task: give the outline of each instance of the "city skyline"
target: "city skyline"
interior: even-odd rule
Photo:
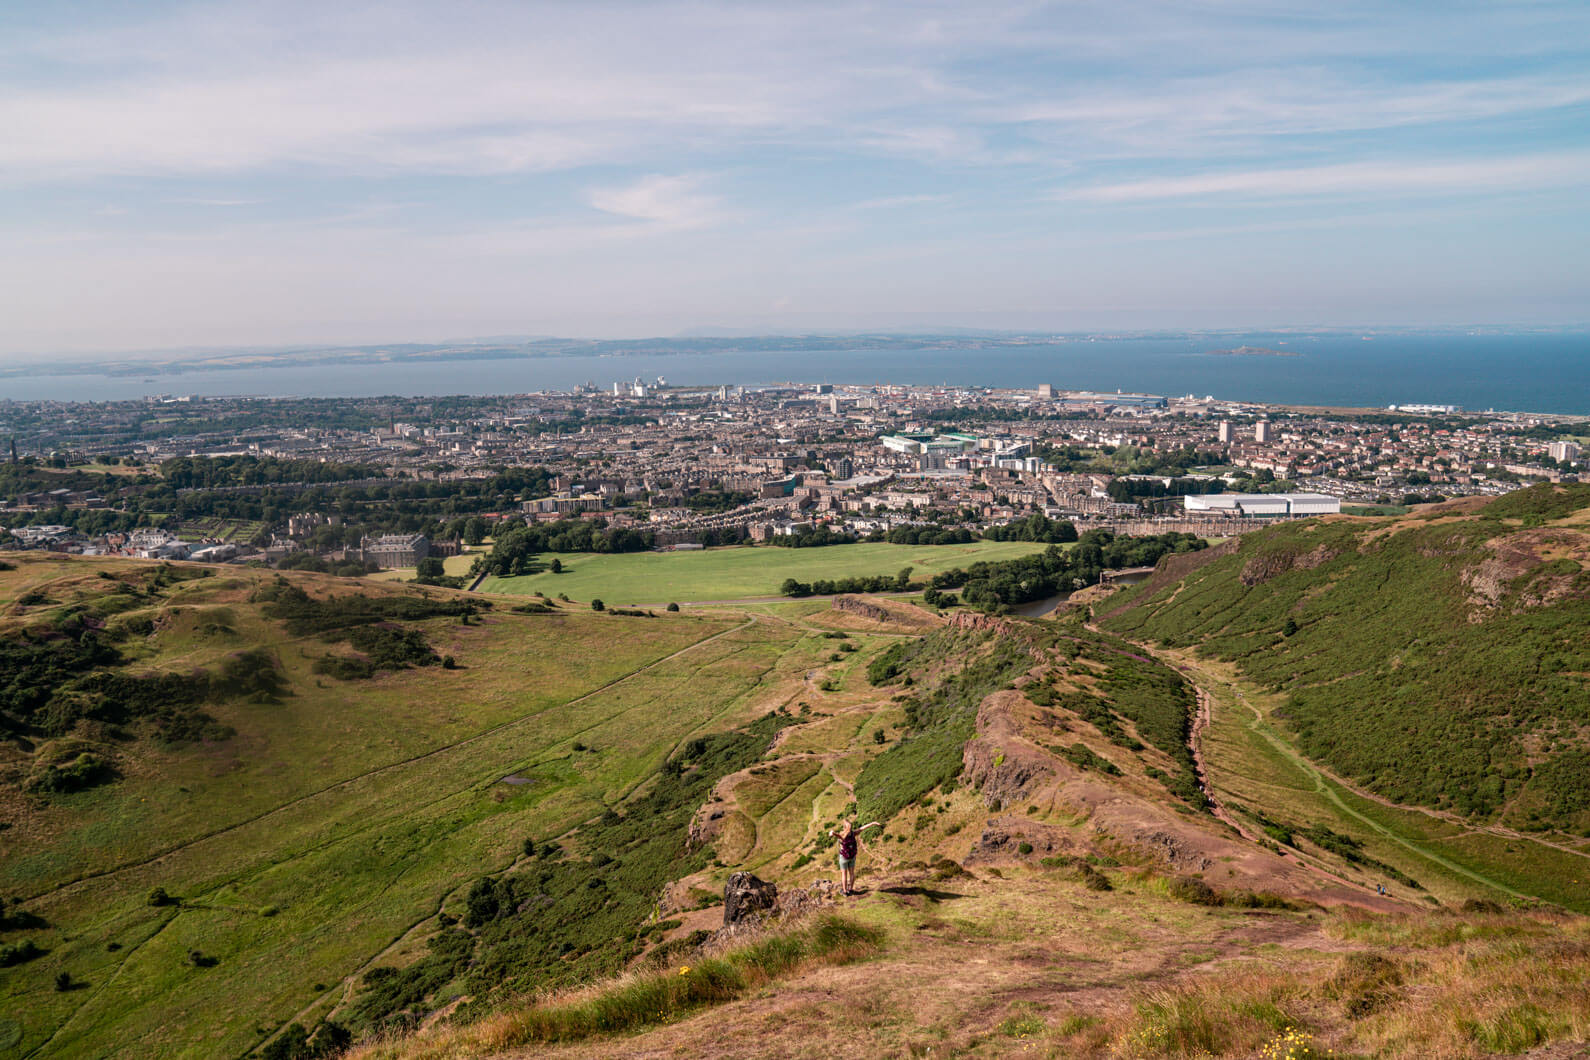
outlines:
[[[743,332],[971,327],[997,329],[1178,328],[1353,324],[1574,323],[1590,319],[1587,220],[1590,12],[1575,4],[1325,7],[958,5],[875,6],[581,5],[362,6],[21,4],[4,13],[0,219],[12,248],[0,273],[0,364],[38,355],[169,347],[420,341],[506,333],[631,337],[719,327]]]

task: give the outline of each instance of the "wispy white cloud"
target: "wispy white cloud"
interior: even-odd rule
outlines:
[[[1483,192],[1514,191],[1544,187],[1590,185],[1590,152],[1567,152],[1483,161],[1403,162],[1349,163],[1311,167],[1244,170],[1081,186],[1056,191],[1055,197],[1102,203],[1126,203],[1164,200],[1221,198],[1272,199],[1376,193]]]
[[[1058,9],[994,0],[971,7],[947,2],[851,9],[825,5],[462,5],[444,17],[425,5],[207,5],[112,29],[80,28],[0,43],[0,175],[13,181],[134,175],[203,175],[315,168],[363,175],[543,173],[598,163],[649,165],[659,153],[797,145],[831,152],[896,156],[939,164],[1052,165],[1097,156],[1175,154],[1276,138],[1481,120],[1586,105],[1590,84],[1581,64],[1463,77],[1410,78],[1337,61],[1341,52],[1374,44],[1373,20],[1353,8],[1269,20],[1218,5],[1192,14],[1177,5],[1150,5],[1130,18],[1104,4]],[[1460,45],[1433,17],[1419,28],[1452,50]],[[1397,46],[1418,53],[1431,45],[1402,34]]]
[[[701,227],[717,220],[721,200],[702,191],[703,178],[691,175],[677,176],[651,175],[624,186],[593,188],[587,194],[587,200],[592,207],[605,213],[646,222],[665,230],[678,230]]]
[[[1172,137],[1223,135],[1248,138],[1344,132],[1481,120],[1590,104],[1590,74],[1524,75],[1463,81],[1444,80],[1426,84],[1374,83],[1318,69],[1281,69],[1261,67],[1215,78],[1172,79],[1164,84],[1105,92],[1083,84],[1061,97],[1016,104],[989,118],[1019,123],[1090,129],[1094,137],[1140,138],[1144,133]]]
[[[1499,246],[1565,289],[1590,270],[1571,194],[1531,196],[1532,222],[1516,190],[1579,188],[1590,165],[1583,134],[1590,107],[1590,6],[1571,0],[1388,5],[1378,0],[1269,4],[1220,0],[906,0],[745,3],[738,0],[600,0],[579,4],[509,0],[222,0],[141,5],[85,0],[71,5],[25,5],[0,36],[0,218],[11,254],[0,267],[0,350],[56,329],[99,330],[119,343],[130,320],[179,342],[221,334],[261,339],[332,320],[344,336],[403,311],[447,334],[511,330],[538,305],[606,329],[615,302],[684,328],[729,306],[768,306],[778,299],[839,312],[1049,307],[1059,290],[1080,304],[1139,306],[1174,290],[1213,290],[1210,245],[1180,274],[1178,238],[1235,246],[1225,264],[1243,265],[1266,235],[1357,226],[1383,259],[1416,257],[1418,232],[1361,219],[1411,209],[1416,197],[1473,221],[1441,239],[1468,242],[1469,290],[1494,292]],[[1104,204],[1201,208],[1102,211]],[[1312,274],[1322,289],[1335,281],[1322,263]]]

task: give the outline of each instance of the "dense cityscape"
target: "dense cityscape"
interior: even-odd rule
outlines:
[[[0,518],[13,547],[221,562],[357,563],[369,569],[403,567],[480,542],[503,525],[584,521],[601,533],[597,549],[685,548],[748,543],[817,544],[865,539],[931,543],[935,535],[989,535],[1034,515],[1137,535],[1177,531],[1222,538],[1282,518],[1346,511],[1378,512],[1460,496],[1497,495],[1535,481],[1577,481],[1584,418],[1516,413],[1469,414],[1448,406],[1339,410],[1275,407],[1203,397],[1067,391],[1045,383],[1031,390],[828,385],[686,388],[637,379],[603,388],[494,397],[348,400],[162,397],[114,403],[12,402],[0,403],[0,435],[11,439]]]

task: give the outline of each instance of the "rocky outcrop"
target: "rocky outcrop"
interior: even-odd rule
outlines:
[[[883,622],[893,621],[896,616],[886,608],[876,603],[851,595],[841,595],[834,598],[831,606],[836,610],[872,620]]]
[[[724,926],[728,927],[773,909],[777,904],[778,892],[775,884],[762,880],[751,873],[742,871],[731,874],[726,882],[724,890]]]
[[[1283,551],[1261,553],[1250,558],[1244,566],[1238,578],[1244,586],[1251,587],[1263,583],[1292,569],[1295,558],[1293,553]]]
[[[1013,691],[1001,691],[990,696],[980,705],[976,722],[977,736],[963,747],[963,769],[967,783],[981,792],[986,805],[1013,804],[1055,778],[1055,759],[1035,746],[1021,735],[1021,722],[1016,712],[1030,709],[1024,697]]]
[[[686,842],[686,851],[695,851],[712,842],[722,829],[722,824],[729,811],[729,806],[713,799],[698,810],[689,827]]]
[[[781,919],[802,915],[812,910],[837,903],[843,895],[839,885],[831,879],[823,878],[815,881],[805,888],[798,888],[782,893],[778,896],[776,908]]]
[[[965,860],[967,864],[977,864],[1007,861],[1016,858],[1038,859],[1070,851],[1071,844],[1063,831],[1025,818],[1011,816],[990,820]]]
[[[1492,555],[1463,573],[1463,580],[1470,592],[1470,606],[1486,610],[1496,609],[1506,601],[1519,609],[1544,606],[1571,595],[1583,595],[1582,563],[1590,558],[1586,553],[1585,539],[1576,534],[1548,531],[1527,531],[1495,539],[1487,543]]]
[[[1027,645],[1036,662],[1044,662],[1043,648],[1038,629],[1033,624],[979,612],[957,611],[949,616],[947,626],[952,629],[995,634],[1003,638],[1017,640]]]
[[[998,616],[972,611],[957,611],[949,616],[948,625],[955,629],[979,632],[989,632],[1007,635],[1017,634],[1016,624]]]
[[[1242,584],[1250,587],[1264,582],[1295,569],[1306,570],[1315,568],[1335,558],[1340,552],[1322,544],[1307,553],[1298,553],[1287,551],[1274,551],[1257,554],[1248,560],[1239,576]]]
[[[1202,872],[1210,868],[1214,861],[1182,838],[1166,831],[1155,831],[1128,838],[1127,842],[1150,854],[1170,868],[1177,870]]]

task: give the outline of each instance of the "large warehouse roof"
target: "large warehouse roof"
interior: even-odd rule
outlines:
[[[1185,498],[1185,510],[1190,513],[1234,514],[1257,517],[1301,516],[1339,513],[1340,499],[1328,495],[1312,493],[1278,493],[1274,494],[1222,494],[1190,495]]]

